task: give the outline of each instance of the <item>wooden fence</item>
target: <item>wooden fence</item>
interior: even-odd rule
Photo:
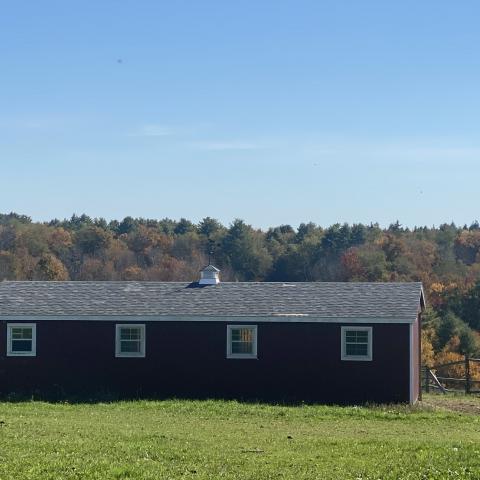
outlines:
[[[473,365],[480,365],[480,359],[475,358],[471,358],[466,354],[464,359],[443,364],[438,364],[431,367],[425,365],[422,369],[422,382],[423,390],[428,393],[430,390],[446,393],[450,391],[457,392],[461,391],[470,394],[479,393],[480,379],[479,375],[472,375]]]

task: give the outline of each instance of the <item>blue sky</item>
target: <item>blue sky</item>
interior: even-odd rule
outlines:
[[[37,220],[68,217],[74,212],[109,218],[132,216],[200,219],[210,215],[227,224],[237,216],[258,227],[306,221],[327,225],[337,222],[378,222],[384,226],[398,219],[404,225],[431,225],[454,220],[461,225],[479,219],[480,149],[480,3],[476,1],[278,1],[62,1],[2,1],[0,25],[0,211],[25,213]]]

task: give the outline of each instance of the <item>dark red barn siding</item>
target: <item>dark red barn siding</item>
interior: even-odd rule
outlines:
[[[275,400],[298,400],[343,403],[353,403],[369,401],[384,402],[408,402],[410,398],[410,324],[370,324],[373,328],[373,362],[340,361],[341,326],[350,324],[281,322],[255,323],[258,327],[258,359],[226,359],[226,325],[235,322],[137,322],[146,324],[146,358],[115,358],[115,324],[123,322],[98,321],[37,321],[37,357],[6,357],[6,321],[1,322],[0,335],[0,390],[4,393],[15,391],[33,391],[88,395],[102,391],[124,395],[193,397],[197,398],[216,397]]]
[[[411,353],[412,359],[411,372],[412,394],[411,403],[415,403],[420,397],[421,393],[420,377],[421,365],[421,314],[419,314],[416,320],[412,326],[412,344]]]

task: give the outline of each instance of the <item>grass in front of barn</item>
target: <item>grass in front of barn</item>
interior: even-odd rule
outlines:
[[[443,409],[439,397],[431,396],[426,399],[427,406],[410,408],[405,406],[366,407],[278,406],[221,401],[143,401],[89,404],[53,404],[38,402],[0,403],[0,480],[56,479],[306,479],[480,479],[480,417],[468,412]]]

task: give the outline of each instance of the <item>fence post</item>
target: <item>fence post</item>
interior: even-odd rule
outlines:
[[[425,392],[428,393],[429,393],[429,389],[430,373],[429,367],[426,365],[424,366],[425,376]]]
[[[471,384],[470,365],[470,361],[469,356],[467,353],[465,356],[465,394],[469,394],[471,390]]]

